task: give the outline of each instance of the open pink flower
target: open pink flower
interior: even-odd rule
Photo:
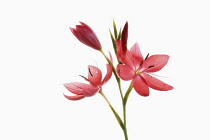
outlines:
[[[94,31],[86,24],[82,22],[79,23],[82,25],[76,25],[76,28],[70,28],[70,29],[74,35],[79,41],[88,46],[94,49],[99,50],[101,49],[101,45]]]
[[[132,80],[132,83],[134,88],[137,93],[143,96],[148,96],[149,94],[149,87],[150,87],[157,90],[164,91],[170,90],[174,88],[173,87],[149,75],[151,73],[156,72],[160,70],[167,64],[169,57],[168,55],[154,55],[150,56],[145,60],[144,60],[140,51],[140,49],[137,43],[133,45],[131,49],[130,50],[122,51],[123,44],[121,40],[117,40],[116,44],[117,46],[118,51],[118,55],[120,56],[119,60],[125,64],[118,64],[117,67],[117,72],[120,78],[127,81],[128,80]]]
[[[107,72],[103,80],[102,79],[102,74],[101,70],[94,66],[89,65],[88,68],[88,78],[85,78],[83,75],[82,77],[89,82],[89,84],[76,82],[68,83],[64,84],[64,86],[72,93],[76,95],[72,96],[64,95],[67,99],[72,100],[79,100],[85,97],[89,97],[94,95],[101,90],[103,85],[111,78],[112,72],[112,68],[110,64],[107,64]]]

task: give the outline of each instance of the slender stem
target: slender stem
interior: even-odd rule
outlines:
[[[126,106],[127,101],[131,91],[133,88],[132,81],[131,81],[129,86],[125,94],[123,101],[123,105]]]
[[[127,129],[123,122],[122,121],[120,117],[113,107],[112,106],[108,99],[107,98],[102,91],[99,91],[99,92],[106,101],[108,104],[110,108],[115,116],[115,118],[116,118],[124,133],[125,140],[128,140]]]
[[[126,123],[126,105],[128,97],[133,87],[132,88],[132,83],[131,81],[130,85],[127,90],[124,97],[123,96],[121,85],[121,83],[120,79],[117,74],[116,71],[116,70],[113,64],[103,51],[102,48],[100,51],[111,66],[112,66],[113,72],[115,76],[116,80],[118,84],[118,86],[120,93],[122,101],[123,109],[123,123],[120,117],[111,105],[107,98],[106,97],[101,90],[99,93],[102,95],[109,105],[120,125],[124,133],[125,139],[126,140],[128,140],[128,137]]]
[[[123,131],[124,131],[125,128],[123,123],[120,117],[111,104],[107,98],[102,91],[103,90],[99,91],[99,92],[106,101],[108,104],[110,108],[115,116],[115,117],[117,120]]]
[[[106,101],[110,107],[111,106],[113,106],[111,104],[105,95],[102,91],[101,89],[99,92]]]
[[[126,118],[126,104],[131,91],[133,87],[132,84],[132,80],[125,94],[123,101],[123,114],[124,122],[124,126],[125,128],[124,133],[126,133],[126,136],[128,140],[127,131]]]
[[[116,70],[113,64],[103,51],[102,48],[100,51],[103,55],[109,64],[112,66],[113,72],[115,76],[116,80],[118,84],[118,89],[119,87],[120,95],[123,103],[123,97],[121,85],[120,79],[117,74],[116,71]]]

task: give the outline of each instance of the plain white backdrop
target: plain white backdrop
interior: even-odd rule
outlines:
[[[100,53],[80,43],[72,34],[69,29],[82,21],[91,26],[99,38],[105,52],[111,51],[113,53],[109,32],[112,27],[112,22],[114,18],[118,26],[122,28],[127,20],[129,24],[129,35],[128,46],[138,42],[145,57],[147,53],[154,54],[167,54],[171,56],[168,65],[156,74],[167,78],[158,77],[162,80],[174,86],[175,90],[163,92],[152,90],[149,97],[141,97],[133,90],[130,96],[127,107],[127,120],[129,140],[152,140],[156,139],[167,140],[180,140],[189,139],[210,140],[210,119],[209,73],[210,21],[210,5],[208,0],[137,0],[124,1],[120,0],[113,1],[81,0],[62,0],[58,1],[42,0],[31,1],[21,0],[17,1],[13,0],[6,1],[2,0],[0,4],[0,98],[0,140],[7,140],[76,140],[82,140],[86,139],[97,140],[124,140],[123,133],[106,103],[99,94],[76,102],[69,101],[63,97],[63,93],[69,94],[63,86],[64,83],[84,80],[77,75],[87,75],[87,65],[91,64],[103,69],[106,62]],[[104,92],[121,116],[121,106],[120,97],[114,77],[104,87]],[[126,81],[123,88],[125,90],[128,83]]]

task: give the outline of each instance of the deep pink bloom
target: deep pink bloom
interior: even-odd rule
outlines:
[[[88,68],[88,78],[85,78],[83,75],[82,77],[89,82],[89,84],[76,82],[71,83],[67,83],[63,85],[72,93],[76,95],[72,96],[64,95],[67,99],[72,100],[77,100],[81,99],[85,97],[93,96],[94,95],[102,89],[102,85],[103,85],[111,78],[112,74],[112,68],[110,64],[107,64],[107,72],[103,80],[102,79],[102,73],[100,69],[94,66],[89,65]]]
[[[130,50],[122,51],[123,44],[121,40],[117,40],[116,42],[118,51],[118,56],[120,56],[119,60],[125,64],[118,64],[117,68],[117,72],[120,78],[124,80],[132,80],[132,83],[134,88],[137,93],[143,96],[148,96],[149,94],[149,87],[150,87],[157,90],[164,91],[170,90],[174,88],[173,87],[149,75],[151,73],[156,72],[160,70],[167,64],[169,57],[168,55],[154,55],[150,56],[145,60],[144,60],[140,51],[140,49],[137,43],[133,45],[131,49]]]
[[[76,25],[76,28],[70,28],[70,29],[74,35],[79,41],[88,46],[94,49],[99,50],[101,49],[101,45],[94,31],[86,24],[82,22],[79,23],[82,25]]]

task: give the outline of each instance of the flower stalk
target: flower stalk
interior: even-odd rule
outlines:
[[[126,107],[129,96],[133,88],[140,96],[150,96],[149,87],[156,90],[165,91],[173,89],[173,87],[151,76],[151,73],[156,72],[162,69],[167,63],[169,59],[169,55],[153,55],[149,56],[149,52],[145,59],[141,53],[140,48],[136,42],[129,51],[127,48],[128,32],[128,22],[126,22],[122,30],[117,30],[116,24],[113,20],[113,24],[114,34],[109,30],[110,35],[116,57],[118,63],[116,67],[114,66],[111,54],[109,59],[103,50],[99,40],[97,36],[90,26],[82,22],[74,28],[70,28],[71,31],[76,38],[82,43],[87,46],[100,52],[104,57],[108,63],[106,64],[107,68],[107,72],[103,79],[101,70],[97,67],[88,65],[88,77],[80,75],[87,83],[73,82],[69,83],[65,83],[64,85],[68,91],[74,94],[74,96],[71,96],[64,94],[64,97],[72,101],[80,100],[87,97],[90,97],[98,93],[101,94],[104,99],[107,103],[124,133],[125,140],[128,140],[127,121],[127,114]],[[102,91],[102,87],[111,79],[112,73],[114,74],[118,87],[121,99],[122,105],[123,114],[119,115],[103,92]],[[123,94],[121,83],[121,80],[130,81],[130,83],[125,93]]]

